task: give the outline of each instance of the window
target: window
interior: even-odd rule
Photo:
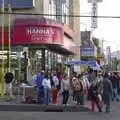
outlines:
[[[62,23],[69,24],[69,17],[65,15],[69,15],[70,11],[70,7],[69,0],[62,0],[62,16],[63,14],[62,19]]]
[[[61,23],[69,24],[69,17],[65,15],[69,15],[70,13],[70,2],[69,4],[70,0],[49,0],[49,14],[58,15],[64,15],[62,17],[60,16],[50,16],[49,18],[57,21]]]
[[[56,15],[56,7],[55,0],[49,0],[49,15],[52,15],[50,14],[55,15]],[[56,20],[56,16],[49,16],[50,19]]]

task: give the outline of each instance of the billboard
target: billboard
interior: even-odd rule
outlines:
[[[87,47],[81,47],[80,50],[81,56],[97,56],[97,49],[94,47],[89,47],[91,46]]]
[[[12,9],[16,9],[25,8],[31,8],[35,7],[34,4],[35,0],[4,0],[5,8],[8,8],[8,4],[11,4]],[[0,0],[0,8],[2,5],[2,0]]]
[[[96,48],[91,40],[91,31],[82,31],[81,34],[81,45],[80,50],[81,56],[97,56],[97,48]]]

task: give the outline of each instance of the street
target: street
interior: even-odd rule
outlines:
[[[102,120],[100,119],[105,120],[120,120],[120,113],[119,109],[120,107],[120,103],[114,103],[114,105],[112,105],[111,113],[103,113],[105,112],[101,113],[95,112],[96,113],[89,112],[89,113],[73,112],[67,112],[57,113],[53,113],[37,112],[0,112],[0,119],[3,120],[10,120],[8,119],[15,120],[41,120],[39,119],[44,120],[55,120],[53,119],[62,120],[77,120],[79,119],[86,120],[90,119],[88,120]]]

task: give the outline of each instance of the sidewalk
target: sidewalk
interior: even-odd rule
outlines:
[[[25,104],[19,103],[15,101],[10,101],[6,102],[0,102],[0,111],[15,111],[20,112],[18,111],[22,112],[26,111],[24,112],[90,112],[90,109],[89,108],[85,106],[71,105],[67,106],[59,105],[58,106],[54,105],[48,105],[50,106],[35,104]]]
[[[82,106],[78,105],[80,106],[73,104],[71,104],[67,106],[64,106],[60,104],[56,106],[57,105],[54,105],[50,104],[49,106],[37,104],[25,104],[21,103],[18,101],[16,99],[11,101],[11,100],[4,101],[0,99],[0,111],[15,111],[20,112],[18,111],[23,112],[90,112],[90,109],[85,105],[86,106]],[[69,102],[70,104],[70,101]]]

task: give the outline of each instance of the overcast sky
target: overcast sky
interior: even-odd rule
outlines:
[[[120,50],[120,19],[107,19],[109,18],[105,19],[99,18],[98,21],[98,27],[94,32],[94,36],[95,36],[102,39],[103,37],[104,41],[104,47],[109,46],[111,46],[112,51]],[[101,16],[120,16],[120,0],[103,0],[103,2],[99,3],[98,4],[98,15]],[[91,9],[91,4],[86,1],[88,0],[80,0],[81,4],[81,15],[90,15]],[[85,18],[81,18],[81,30],[90,30],[91,19]]]

